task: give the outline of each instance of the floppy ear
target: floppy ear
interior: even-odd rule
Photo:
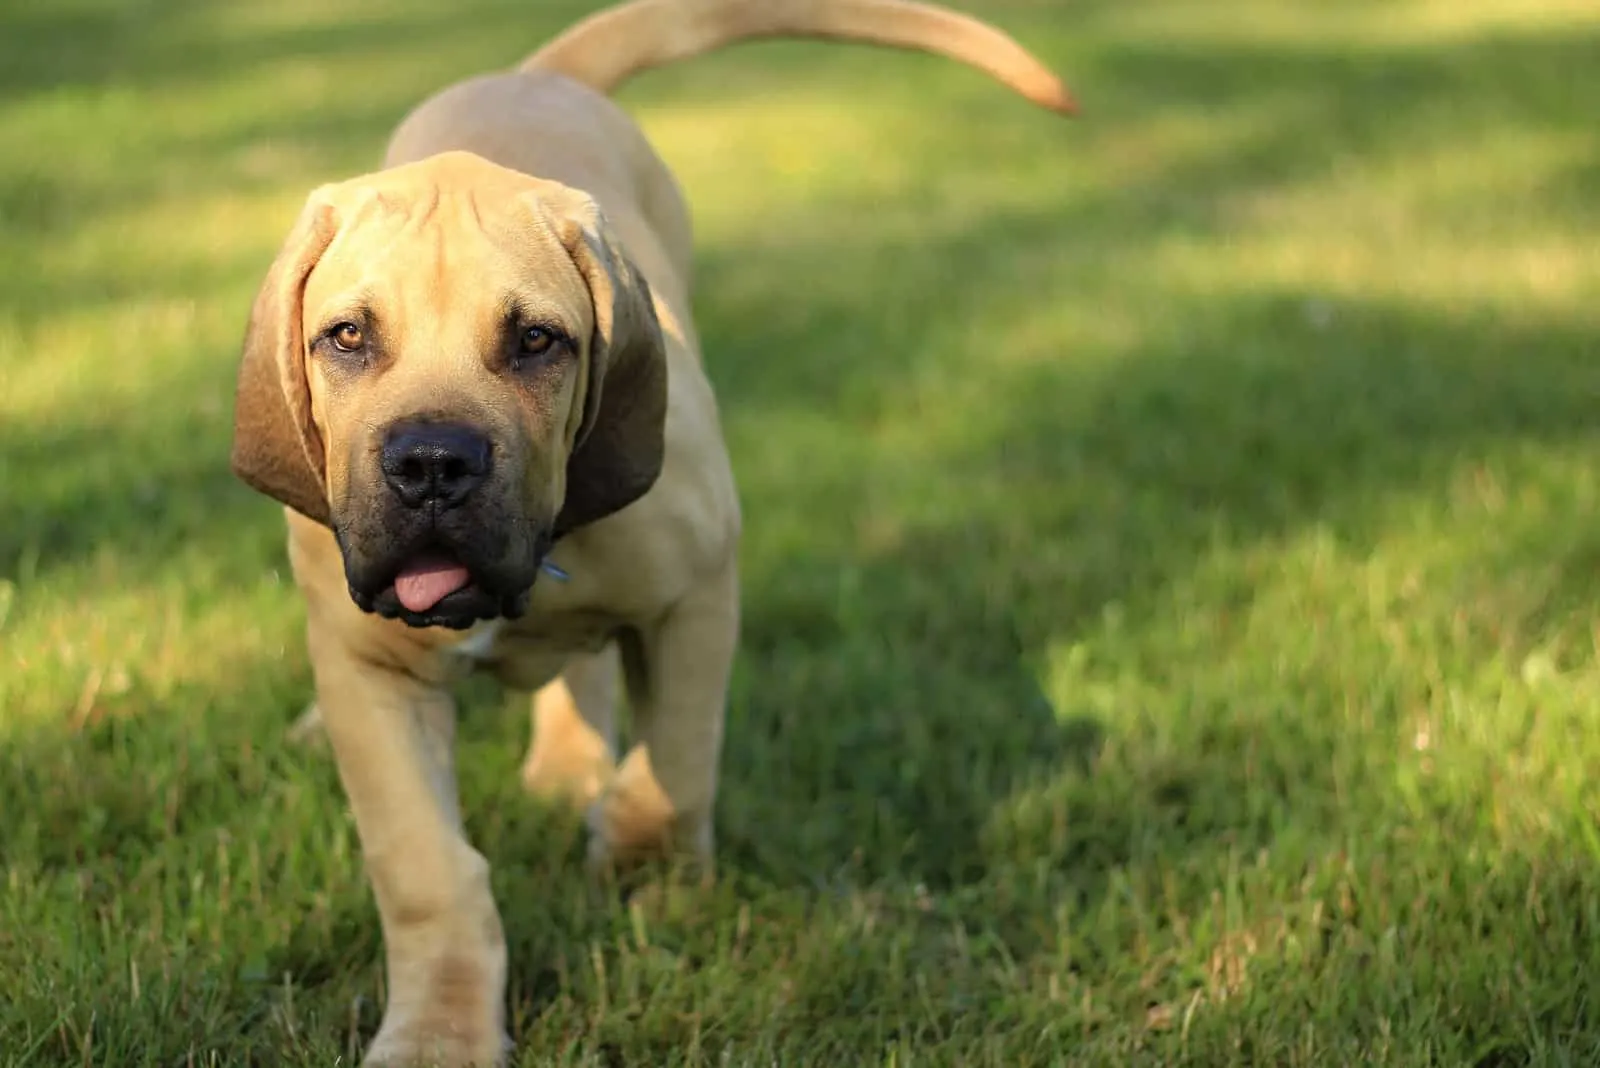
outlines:
[[[594,199],[564,186],[559,191],[547,190],[543,199],[560,209],[557,230],[591,292],[595,323],[581,423],[568,461],[565,498],[553,531],[556,537],[612,514],[643,496],[658,478],[663,461],[667,376],[664,342],[648,284],[622,250]]]
[[[246,329],[235,396],[235,426],[231,460],[232,471],[252,488],[325,525],[330,522],[322,444],[313,422],[306,366],[306,347],[301,324],[303,293],[309,275],[337,231],[333,206],[314,193],[288,236],[256,296]]]

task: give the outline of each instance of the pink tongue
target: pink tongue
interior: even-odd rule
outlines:
[[[448,595],[466,586],[471,580],[467,569],[455,564],[436,561],[419,561],[404,568],[396,578],[394,584],[397,597],[403,606],[411,612],[425,612]]]

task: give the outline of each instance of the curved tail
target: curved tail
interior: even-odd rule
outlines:
[[[742,40],[777,37],[815,37],[861,42],[939,54],[982,71],[1037,105],[1069,116],[1077,113],[1077,104],[1060,79],[1010,36],[976,18],[918,0],[632,0],[582,19],[524,61],[521,71],[553,71],[607,93],[642,71],[709,52]]]

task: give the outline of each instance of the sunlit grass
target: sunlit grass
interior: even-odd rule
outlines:
[[[759,44],[639,79],[620,94],[683,182],[700,235],[696,309],[745,501],[746,637],[733,692],[720,814],[723,885],[687,914],[646,920],[587,892],[573,827],[525,801],[514,776],[527,728],[519,697],[467,687],[461,786],[474,838],[491,858],[512,951],[510,1014],[522,1064],[1592,1064],[1600,1059],[1600,822],[1597,421],[1600,417],[1600,19],[1586,2],[970,1],[1067,74],[1086,107],[1076,124],[1032,110],[980,76],[931,58],[811,43]],[[0,993],[0,1065],[332,1064],[372,1035],[381,998],[381,945],[334,769],[281,736],[309,694],[298,601],[286,577],[279,512],[227,474],[234,358],[253,290],[310,187],[371,168],[404,110],[453,78],[512,63],[590,6],[573,0],[148,3],[27,0],[0,16]]]

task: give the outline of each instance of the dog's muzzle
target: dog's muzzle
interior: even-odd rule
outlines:
[[[375,458],[381,479],[373,500],[351,504],[358,511],[336,527],[351,598],[360,609],[416,627],[466,628],[483,619],[519,617],[526,612],[534,582],[551,541],[494,491],[496,446],[490,436],[474,427],[457,422],[411,419],[394,422],[384,433]]]

